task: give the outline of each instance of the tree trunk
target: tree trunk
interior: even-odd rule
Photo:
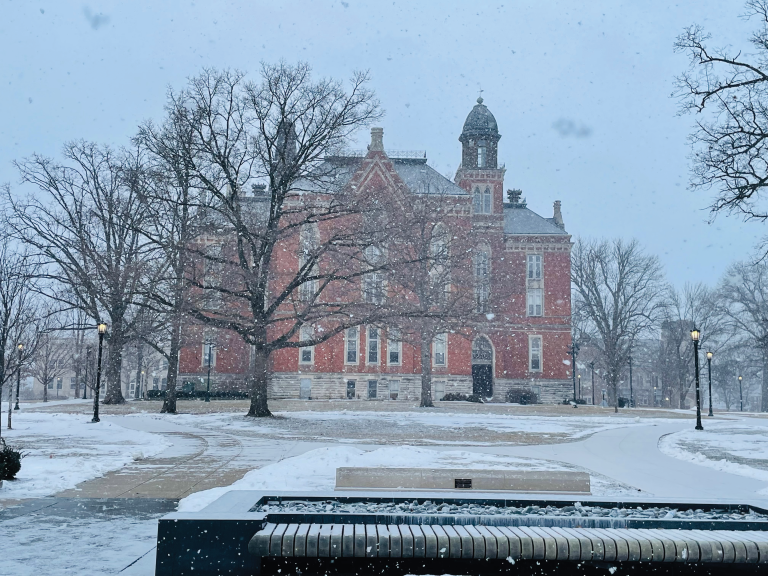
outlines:
[[[247,416],[254,417],[267,417],[272,415],[268,407],[268,398],[267,394],[268,390],[269,370],[268,366],[269,362],[269,355],[264,347],[258,346],[254,348],[254,355],[252,371],[249,384],[250,398],[250,406]]]
[[[106,392],[102,404],[106,405],[111,404],[120,404],[125,403],[125,399],[122,393],[121,372],[122,355],[124,339],[122,332],[122,325],[117,323],[113,323],[112,332],[106,346],[107,350],[106,367],[104,374],[104,381],[106,385]]]
[[[48,382],[47,378],[43,380],[43,402],[47,402],[48,400],[48,396],[47,392],[48,386]]]
[[[432,399],[432,388],[431,384],[432,372],[430,348],[431,342],[428,334],[422,331],[421,342],[421,400],[420,407],[434,407]]]
[[[177,414],[176,395],[180,341],[181,319],[181,314],[176,314],[173,323],[172,331],[169,346],[169,350],[166,392],[163,404],[161,409],[161,413]]]
[[[140,342],[137,347],[137,359],[136,382],[134,396],[135,399],[141,399],[141,392],[143,355],[144,347]]]
[[[763,350],[763,370],[761,386],[761,403],[760,412],[768,412],[768,350]]]

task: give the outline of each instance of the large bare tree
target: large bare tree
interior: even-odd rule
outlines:
[[[17,238],[27,244],[42,261],[38,274],[55,285],[49,295],[58,301],[62,310],[81,310],[95,323],[108,322],[105,404],[124,402],[121,390],[121,367],[122,351],[131,331],[132,307],[142,276],[143,267],[147,258],[147,244],[138,230],[146,208],[140,200],[139,187],[142,157],[139,153],[112,150],[108,147],[81,141],[67,144],[63,150],[64,161],[60,162],[38,155],[16,162],[22,181],[37,187],[39,193],[19,200],[8,192],[7,197],[11,210],[10,222]]]
[[[696,113],[696,127],[690,137],[693,153],[691,184],[694,189],[707,190],[714,188],[716,193],[711,206],[714,212],[724,211],[762,220],[768,219],[768,208],[763,200],[768,178],[768,0],[751,0],[746,3],[746,15],[758,19],[758,27],[749,40],[752,50],[746,51],[735,48],[719,48],[710,45],[712,38],[700,25],[690,26],[677,38],[675,49],[690,56],[690,67],[676,79],[676,93],[680,100],[682,111]]]
[[[665,288],[660,263],[656,257],[645,254],[636,240],[590,241],[579,239],[572,252],[572,277],[575,313],[581,318],[579,324],[586,333],[591,335],[590,342],[599,350],[605,371],[605,380],[612,394],[615,411],[618,412],[618,385],[636,340],[651,332],[657,326],[664,308],[663,296]]]
[[[241,72],[208,70],[191,80],[186,90],[169,98],[170,113],[182,122],[182,131],[194,134],[190,151],[183,161],[206,208],[207,239],[188,247],[194,259],[186,277],[193,292],[206,294],[202,305],[189,305],[184,314],[204,325],[237,333],[251,348],[251,367],[249,375],[250,416],[268,416],[267,391],[271,357],[276,350],[317,345],[351,327],[380,320],[383,309],[361,298],[360,280],[365,274],[384,269],[385,265],[365,258],[365,249],[383,241],[384,232],[365,228],[366,216],[381,211],[382,200],[346,184],[349,167],[324,161],[344,149],[351,134],[380,116],[379,104],[369,88],[366,74],[354,74],[348,88],[338,81],[312,78],[307,64],[292,65],[262,65],[259,82],[247,82]],[[298,265],[292,270],[277,269],[278,254],[287,248],[295,251]]]
[[[732,265],[722,280],[718,289],[718,299],[728,330],[731,334],[731,345],[737,346],[743,350],[752,350],[757,353],[762,365],[762,397],[760,410],[768,413],[768,262],[762,260],[756,263],[740,262]]]

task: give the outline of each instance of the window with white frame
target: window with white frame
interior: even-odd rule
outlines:
[[[535,372],[542,371],[542,336],[529,336],[529,370]]]
[[[527,289],[527,315],[530,317],[543,315],[543,289]]]
[[[475,214],[492,214],[492,195],[490,187],[486,187],[482,192],[480,188],[475,188],[473,196],[473,210]]]
[[[486,142],[482,141],[478,143],[477,156],[477,164],[478,168],[482,168],[486,167],[487,157],[487,146]]]
[[[368,303],[379,304],[383,303],[385,294],[384,281],[384,275],[381,271],[375,270],[363,275],[363,300]],[[375,246],[368,246],[364,252],[365,258],[367,265],[371,268],[375,268],[381,266],[384,262],[384,252],[379,248]]]
[[[476,312],[480,313],[484,313],[488,312],[489,305],[490,285],[490,250],[481,247],[475,256],[475,294]]]
[[[202,366],[207,368],[208,366],[215,367],[216,365],[216,348],[215,344],[210,342],[203,343],[202,354]]]
[[[400,380],[389,380],[389,396],[391,400],[397,400],[399,395],[400,387]]]
[[[432,387],[433,399],[438,401],[442,400],[445,395],[445,390],[446,384],[444,380],[435,380]]]
[[[346,346],[345,363],[350,364],[358,364],[358,329],[354,327],[348,329],[346,332]]]
[[[311,364],[314,360],[314,346],[308,346],[299,348],[299,361],[303,364]],[[300,341],[304,341],[311,340],[315,334],[312,327],[304,324],[300,329],[300,333],[299,337]]]
[[[388,365],[400,365],[402,360],[402,343],[399,331],[393,328],[388,330],[388,339],[387,343],[388,359]]]
[[[299,244],[299,266],[305,277],[310,277],[317,274],[317,266],[314,262],[315,254],[318,244],[317,230],[315,226],[310,224],[302,227],[300,231]],[[317,280],[309,278],[300,284],[298,290],[299,299],[303,301],[310,301],[316,294],[318,285]]]
[[[435,338],[433,344],[433,366],[445,366],[447,361],[447,334],[438,334]]]
[[[222,304],[222,293],[218,288],[222,288],[223,282],[224,259],[223,252],[223,248],[221,244],[210,244],[204,247],[204,278],[203,283],[205,288],[204,292],[205,304],[208,309],[216,310],[220,308]]]
[[[542,277],[542,255],[532,255],[527,255],[527,278],[530,280],[540,280]]]
[[[367,334],[367,364],[379,364],[379,345],[380,341],[379,336],[379,329],[375,327],[368,327]]]

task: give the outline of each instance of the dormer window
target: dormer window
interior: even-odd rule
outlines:
[[[487,147],[485,141],[481,141],[478,143],[477,160],[477,167],[482,168],[486,167],[487,159]]]

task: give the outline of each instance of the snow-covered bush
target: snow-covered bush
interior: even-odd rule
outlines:
[[[522,405],[535,404],[539,403],[539,399],[537,394],[531,390],[526,388],[510,388],[507,393],[506,401],[510,403],[517,403]]]

